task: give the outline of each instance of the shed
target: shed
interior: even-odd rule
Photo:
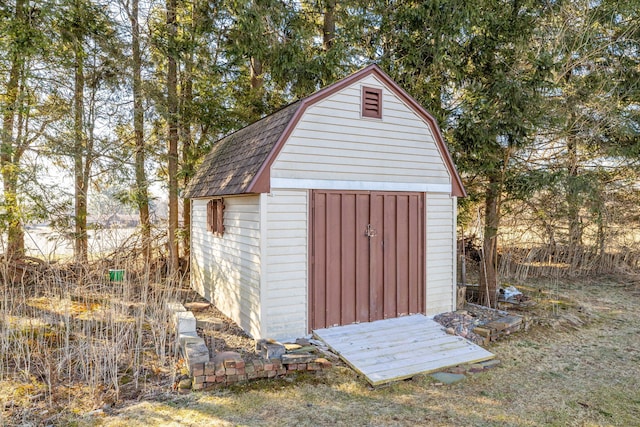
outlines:
[[[414,313],[433,315],[456,308],[456,200],[466,194],[434,118],[376,65],[371,65],[216,142],[187,188],[186,197],[192,199],[191,222],[191,286],[255,338],[285,339],[305,336],[314,329],[398,317]]]

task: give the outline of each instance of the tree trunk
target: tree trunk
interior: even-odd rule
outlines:
[[[88,244],[87,233],[87,204],[86,183],[84,177],[84,158],[86,146],[84,132],[84,87],[85,83],[84,70],[84,52],[81,45],[82,41],[78,38],[74,42],[74,58],[75,62],[74,67],[74,162],[75,192],[74,196],[75,200],[74,214],[75,226],[75,249],[74,253],[76,262],[83,263],[87,261]]]
[[[168,163],[169,185],[169,221],[168,228],[169,250],[169,265],[170,273],[174,274],[178,271],[179,263],[178,241],[177,237],[178,223],[178,112],[177,85],[177,56],[176,35],[177,31],[176,24],[176,0],[167,0],[167,21],[169,37],[167,81],[168,105]]]
[[[183,188],[186,188],[190,180],[192,172],[195,167],[194,163],[193,140],[191,128],[192,124],[193,82],[193,75],[194,53],[191,48],[189,54],[185,56],[183,81],[182,84],[183,89],[181,99],[182,108],[181,109],[180,120],[182,147],[183,170],[186,172],[183,175]],[[190,256],[190,233],[191,205],[189,199],[183,198],[183,228],[182,232],[183,242],[183,255],[187,261]],[[194,46],[196,19],[196,4],[192,4],[191,25],[191,38],[192,46]]]
[[[580,254],[580,249],[582,245],[582,226],[580,218],[581,196],[581,191],[579,183],[578,168],[579,164],[577,142],[574,132],[570,129],[570,133],[567,138],[567,164],[567,186],[566,190],[567,212],[569,225],[568,256],[567,263],[573,266],[578,262]]]
[[[497,256],[497,233],[499,226],[500,192],[500,178],[491,176],[485,194],[485,219],[483,249],[483,256],[481,261],[480,302],[490,307],[496,307],[497,277],[497,268],[496,264]]]
[[[132,8],[130,18],[132,33],[133,84],[133,117],[135,148],[135,166],[136,188],[135,199],[139,212],[139,216],[142,233],[142,251],[145,265],[149,262],[151,254],[151,235],[149,209],[148,184],[145,169],[144,115],[141,72],[141,62],[139,18],[139,0],[132,0]]]
[[[24,253],[24,231],[22,224],[17,194],[19,162],[21,157],[16,148],[13,131],[18,102],[20,74],[23,63],[20,52],[14,49],[11,52],[11,66],[9,72],[9,79],[6,86],[5,105],[3,116],[3,123],[0,154],[0,167],[2,171],[4,207],[6,218],[4,224],[7,230],[8,243],[6,257],[10,259],[22,257]],[[25,20],[24,11],[24,0],[16,0],[15,19],[18,24],[22,24]]]
[[[264,82],[262,74],[263,72],[263,68],[261,60],[254,57],[252,57],[250,61],[250,78],[251,88],[254,90],[258,90],[262,88]]]
[[[326,52],[330,50],[334,43],[336,29],[335,14],[336,0],[326,0],[324,13],[323,26],[323,50]]]

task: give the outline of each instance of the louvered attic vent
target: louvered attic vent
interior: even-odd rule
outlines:
[[[362,117],[377,118],[379,119],[382,118],[382,91],[383,90],[369,87],[362,87]]]

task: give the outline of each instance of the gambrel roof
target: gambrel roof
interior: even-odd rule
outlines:
[[[462,184],[435,120],[423,107],[401,88],[375,64],[367,67],[309,96],[291,104],[272,114],[244,128],[221,139],[213,145],[212,150],[207,155],[186,190],[185,198],[200,198],[238,194],[263,193],[270,191],[270,167],[289,136],[308,107],[333,94],[353,83],[372,74],[387,86],[430,126],[443,160],[451,176],[452,184],[451,195],[462,197],[466,195]]]

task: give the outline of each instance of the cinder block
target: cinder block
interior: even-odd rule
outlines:
[[[199,343],[193,342],[186,344],[182,349],[183,353],[188,365],[191,366],[198,363],[203,364],[209,361],[209,351],[206,345],[202,342]],[[204,365],[203,367],[203,373],[204,371]]]
[[[204,342],[202,338],[198,336],[196,332],[195,331],[193,332],[189,332],[181,333],[178,335],[178,339],[180,347],[184,347],[187,343],[197,342],[196,343],[200,342]]]
[[[196,321],[195,317],[192,312],[185,311],[183,312],[176,312],[174,316],[178,334],[188,333],[191,332],[196,333]]]
[[[172,302],[167,302],[167,309],[175,313],[176,312],[183,312],[187,311],[185,307],[181,303],[174,301],[170,301]]]

